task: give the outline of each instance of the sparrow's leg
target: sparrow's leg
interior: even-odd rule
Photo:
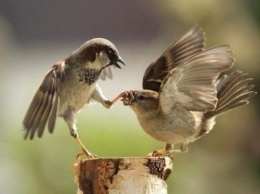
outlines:
[[[110,100],[111,104],[113,104],[117,101],[123,97],[124,97],[129,94],[127,92],[129,91],[125,91],[123,92],[118,95],[111,101]]]
[[[81,141],[78,136],[77,130],[76,123],[73,112],[73,109],[70,107],[69,106],[67,110],[66,110],[64,115],[63,116],[64,119],[68,126],[69,127],[71,136],[74,137],[82,151],[83,152],[79,154],[78,153],[77,158],[81,155],[84,154],[89,158],[94,158],[97,156],[93,154],[88,151],[85,147]]]
[[[171,144],[167,144],[166,143],[165,150],[168,150],[166,151],[172,154],[179,153],[186,153],[188,150],[188,144],[187,143],[183,143],[182,145],[181,143],[180,149],[173,149],[174,146]],[[170,145],[172,146],[170,147],[169,145]]]
[[[88,158],[93,158],[91,159],[98,157],[94,154],[93,154],[87,150],[81,141],[78,136],[76,137],[75,138],[82,151],[82,153],[80,153],[76,156],[77,160],[81,155],[85,154]]]
[[[102,104],[104,107],[109,108],[112,106],[112,102],[111,104],[110,101],[106,98],[101,90],[101,89],[96,83],[96,86],[91,97],[91,99],[92,99]]]
[[[134,99],[134,97],[132,91],[125,91],[121,93],[117,96],[111,101],[110,100],[112,106],[116,101],[118,101],[120,98],[122,102],[123,100],[124,105],[128,105],[132,104],[132,103]]]
[[[121,93],[112,100],[110,100],[106,99],[106,98],[102,92],[99,86],[97,84],[96,87],[92,95],[92,99],[94,99],[96,101],[101,103],[104,107],[109,108],[117,101],[121,98],[126,96],[127,94],[128,93],[124,92]]]
[[[148,154],[148,156],[154,157],[163,156],[170,156],[172,155],[173,145],[171,144],[166,144],[164,149],[154,151],[154,152]]]
[[[154,152],[149,154],[148,156],[154,156],[152,157],[159,156],[171,156],[176,153],[184,153],[188,151],[188,147],[186,143],[183,143],[180,147],[180,149],[173,150],[175,149],[172,148],[174,148],[173,144],[166,144],[164,149],[155,151]]]

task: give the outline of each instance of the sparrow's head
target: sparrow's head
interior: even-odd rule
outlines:
[[[157,92],[149,90],[136,90],[132,91],[126,92],[126,94],[123,98],[122,101],[124,105],[128,105],[135,111],[138,116],[144,116],[148,114],[154,113],[154,111],[158,110],[159,104],[159,95]]]
[[[103,38],[95,38],[86,42],[78,49],[71,54],[67,59],[67,61],[71,64],[75,64],[75,63],[84,65],[88,65],[91,68],[98,69],[102,69],[111,65],[115,66],[113,67],[121,68],[119,64],[118,63],[125,65],[121,57],[120,56],[118,51],[114,44],[108,40]]]

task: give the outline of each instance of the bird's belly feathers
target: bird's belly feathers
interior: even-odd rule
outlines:
[[[194,141],[197,134],[198,134],[200,123],[200,119],[198,119],[190,112],[181,112],[177,110],[171,112],[171,115],[165,116],[166,115],[157,116],[153,118],[138,118],[140,124],[146,133],[147,133],[159,141],[165,142],[166,143],[175,144]]]
[[[91,97],[95,88],[96,84],[94,83],[90,85],[86,83],[82,82],[77,82],[70,80],[65,80],[67,81],[63,84],[66,84],[66,87],[61,87],[60,94],[60,100],[59,115],[63,115],[68,108],[72,108],[72,109],[74,113],[78,112],[81,108],[89,102],[89,100]]]

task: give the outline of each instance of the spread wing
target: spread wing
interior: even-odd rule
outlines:
[[[48,72],[39,88],[36,93],[28,109],[23,122],[24,129],[26,130],[25,139],[30,138],[32,140],[37,130],[38,137],[42,136],[45,126],[48,120],[49,133],[52,133],[54,129],[59,104],[58,89],[58,84],[65,82],[65,72],[62,63],[56,63],[49,72]]]
[[[197,26],[195,26],[177,41],[170,46],[161,56],[157,61],[151,64],[148,67],[145,72],[143,79],[143,88],[146,89],[152,90],[158,92],[160,88],[160,86],[162,82],[167,76],[167,75],[171,69],[178,66],[181,62],[190,57],[204,50],[205,44],[205,40],[206,42],[205,36],[201,29]]]
[[[233,54],[231,47],[227,45],[212,48],[201,52],[188,59],[181,64],[177,67],[170,71],[169,77],[162,83],[160,97],[159,95],[160,102],[163,112],[168,113],[175,106],[179,105],[184,108],[190,111],[207,111],[214,110],[216,106],[217,100],[216,82],[218,77],[221,72],[231,67],[234,61]]]

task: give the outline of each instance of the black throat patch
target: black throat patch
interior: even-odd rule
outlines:
[[[87,68],[85,69],[86,68],[82,68],[79,72],[79,81],[83,81],[89,85],[90,85],[97,81],[99,77],[101,71],[100,70]]]

